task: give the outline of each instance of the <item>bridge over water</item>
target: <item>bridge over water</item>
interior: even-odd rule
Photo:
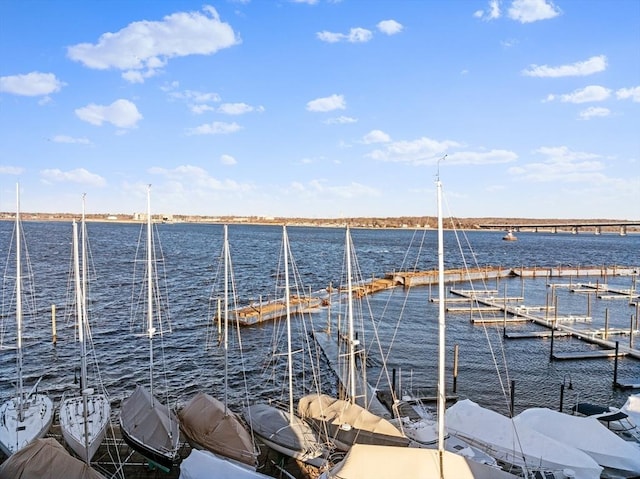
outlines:
[[[557,233],[560,231],[568,231],[576,235],[581,230],[590,230],[597,234],[601,234],[604,229],[616,229],[621,236],[625,236],[630,229],[635,230],[640,230],[640,222],[628,221],[585,222],[567,221],[562,222],[536,223],[483,224],[478,226],[483,229],[512,230],[517,232],[522,231],[529,231],[538,232],[543,231]]]

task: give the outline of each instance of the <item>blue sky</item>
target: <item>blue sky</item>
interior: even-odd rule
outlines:
[[[156,213],[322,217],[435,215],[434,179],[439,167],[450,214],[462,217],[597,218],[640,220],[640,0],[578,0],[334,1],[89,1],[1,0],[0,5],[0,211],[14,211],[16,181],[21,185],[21,209],[26,212],[78,212],[85,192],[88,213],[131,213],[145,210],[146,184],[152,184],[152,209]]]

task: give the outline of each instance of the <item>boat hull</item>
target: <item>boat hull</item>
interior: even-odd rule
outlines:
[[[31,394],[23,404],[23,420],[19,421],[18,398],[12,398],[0,407],[0,447],[5,455],[9,456],[25,447],[34,440],[44,436],[50,428],[53,418],[53,404],[50,398],[44,394]]]
[[[111,408],[108,399],[103,395],[92,395],[87,398],[88,405],[86,421],[88,433],[88,441],[85,441],[85,421],[83,397],[79,396],[65,399],[60,407],[59,417],[62,434],[66,443],[83,461],[87,462],[91,460],[104,439],[109,421]]]

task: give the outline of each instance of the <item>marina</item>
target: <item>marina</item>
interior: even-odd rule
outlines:
[[[484,326],[501,334],[506,323],[508,335],[530,335],[503,344],[515,382],[515,409],[557,404],[558,388],[569,373],[581,398],[620,405],[626,397],[620,388],[611,389],[611,358],[549,361],[549,333],[554,332],[555,354],[577,353],[588,347],[610,351],[613,338],[620,341],[618,384],[632,386],[640,376],[640,363],[626,352],[630,340],[637,349],[637,334],[626,334],[637,308],[627,301],[606,298],[617,293],[603,290],[627,291],[637,270],[627,249],[636,236],[623,237],[601,236],[596,240],[612,241],[602,259],[612,266],[560,266],[504,267],[502,254],[488,264],[465,271],[455,266],[447,270],[448,347],[460,346],[456,393],[452,388],[452,362],[448,357],[448,398],[469,398],[499,407],[501,394],[491,372],[480,365],[492,362],[485,352]],[[400,230],[389,232],[353,230],[362,277],[366,278],[352,288],[353,297],[368,303],[378,321],[378,339],[364,343],[371,398],[391,387],[381,378],[382,364],[397,371],[397,390],[423,390],[422,399],[433,398],[433,368],[427,358],[433,357],[433,327],[428,319],[440,301],[431,290],[437,276],[428,261],[416,272],[407,271],[402,262],[413,232]],[[218,226],[192,225],[162,225],[160,229],[173,283],[169,296],[173,321],[171,333],[164,335],[168,385],[157,383],[174,408],[185,404],[201,387],[216,395],[222,390],[222,356],[215,344],[203,349],[195,345],[217,329],[218,299],[206,293],[215,271],[216,246],[209,241],[221,237]],[[94,245],[94,268],[106,286],[94,291],[91,304],[95,313],[92,331],[102,376],[114,413],[135,382],[133,377],[145,369],[144,349],[124,349],[122,339],[131,335],[126,304],[130,298],[131,251],[139,225],[90,224],[89,233]],[[29,330],[28,353],[39,355],[49,366],[39,386],[59,404],[65,390],[73,386],[73,322],[64,301],[69,251],[69,224],[29,223],[30,234],[43,232],[47,239],[30,251],[36,275],[42,278],[39,328]],[[339,315],[341,299],[348,291],[339,286],[343,229],[290,228],[291,243],[301,261],[297,266],[308,280],[298,297],[316,300],[293,315],[312,317],[315,332],[325,328],[327,314]],[[277,258],[278,228],[244,226],[230,229],[232,252],[240,258],[235,265],[240,304],[265,305],[279,294],[272,286]],[[245,401],[244,385],[238,372],[245,371],[253,401],[272,398],[276,388],[264,363],[279,319],[266,319],[239,329],[248,363],[231,356],[229,393],[230,407],[238,412]],[[119,437],[116,424],[114,437],[109,434],[96,454],[95,466],[108,477],[178,477],[177,469],[167,473],[152,468]],[[261,447],[261,472],[276,476],[284,466],[297,477],[307,477],[308,472]],[[502,246],[496,232],[471,233],[480,248],[510,248],[524,245],[529,255],[533,248],[526,232],[519,235],[518,242]],[[323,391],[337,393],[336,378],[330,367],[331,351],[322,361],[324,370],[320,379]],[[14,354],[4,350],[0,356],[0,371],[10,371],[14,366]],[[572,292],[579,285],[600,283],[601,295]],[[584,341],[563,326],[591,330],[594,342]],[[541,257],[551,258],[558,245],[539,243]],[[261,268],[256,270],[248,251],[255,251],[262,244]],[[317,252],[332,252],[319,269],[312,260]],[[13,389],[3,373],[0,393],[4,398]],[[56,419],[48,435],[63,443]],[[56,310],[55,344],[52,340],[51,309]],[[37,374],[36,364],[28,363],[25,370],[31,379]],[[179,455],[184,460],[191,448],[182,440]],[[573,262],[568,248],[562,252],[563,260]],[[492,310],[478,310],[481,297]],[[552,290],[560,299],[556,306],[551,299]],[[396,326],[401,315],[412,318]],[[605,332],[605,307],[610,310]],[[510,263],[522,263],[516,255]],[[121,469],[110,465],[122,461]],[[366,337],[376,337],[370,329]],[[555,319],[556,329],[548,327]],[[302,325],[296,319],[294,329]],[[98,252],[109,251],[103,258]],[[589,240],[582,236],[575,241]]]

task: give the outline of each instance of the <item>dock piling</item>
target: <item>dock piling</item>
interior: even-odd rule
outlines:
[[[57,343],[56,317],[56,305],[52,303],[51,308],[52,328],[52,342],[55,347]]]
[[[614,369],[613,380],[613,388],[615,389],[617,385],[617,377],[618,361],[619,343],[617,340],[615,343]]]
[[[453,393],[455,394],[457,391],[457,384],[458,368],[459,346],[457,343],[454,347],[454,354],[453,375]]]

